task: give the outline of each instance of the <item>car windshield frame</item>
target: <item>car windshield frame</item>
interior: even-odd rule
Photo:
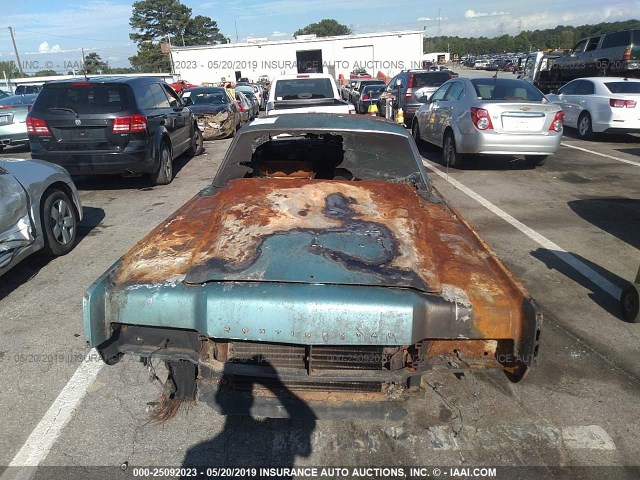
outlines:
[[[421,192],[432,192],[432,187],[415,145],[410,141],[410,137],[398,133],[367,130],[339,129],[258,129],[239,133],[236,139],[227,152],[219,170],[213,181],[213,187],[223,187],[231,180],[239,178],[254,178],[259,181],[258,177],[252,177],[254,153],[262,145],[269,142],[290,141],[304,141],[309,136],[309,142],[322,141],[322,137],[327,139],[327,147],[332,148],[330,137],[336,141],[340,137],[343,155],[342,161],[332,166],[352,172],[355,181],[363,181],[413,184]],[[301,160],[309,160],[305,155]],[[320,158],[328,157],[321,154]]]

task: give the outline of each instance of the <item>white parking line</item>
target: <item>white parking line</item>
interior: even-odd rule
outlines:
[[[606,158],[633,165],[640,167],[640,162],[636,162],[634,161],[621,158],[610,155],[597,152],[587,149],[562,142],[561,145],[571,148],[589,153]]]
[[[617,300],[620,299],[621,289],[615,285],[571,254],[545,237],[519,221],[455,179],[423,160],[423,164],[429,169],[475,200],[496,215],[523,233],[532,240],[534,241],[587,278],[592,282]]]
[[[96,350],[92,349],[78,368],[30,435],[26,442],[12,460],[0,479],[1,480],[30,480],[36,472],[36,468],[46,457],[54,444],[71,418],[73,413],[84,397],[88,389],[95,379],[98,373],[104,364],[102,361],[96,361],[98,354]]]

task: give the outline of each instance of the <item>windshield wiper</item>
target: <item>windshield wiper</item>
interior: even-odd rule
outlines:
[[[80,117],[79,116],[76,111],[71,108],[67,107],[50,107],[46,109],[50,111],[61,111],[71,113],[75,115],[76,117]]]

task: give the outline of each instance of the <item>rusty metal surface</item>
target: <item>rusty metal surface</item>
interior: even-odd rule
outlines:
[[[352,182],[299,179],[238,179],[230,182],[228,186],[194,198],[154,230],[125,256],[113,279],[113,288],[128,288],[133,285],[183,281],[200,282],[219,280],[283,281],[282,271],[271,272],[268,267],[279,262],[295,265],[306,262],[312,255],[300,258],[290,255],[278,259],[268,247],[276,247],[268,240],[286,235],[295,236],[310,231],[310,238],[316,238],[326,232],[345,232],[345,240],[365,231],[374,232],[374,241],[383,245],[377,254],[359,258],[351,250],[326,250],[312,254],[337,265],[332,273],[352,268],[359,282],[393,286],[403,286],[440,294],[445,299],[473,312],[457,321],[468,322],[481,339],[512,339],[518,346],[526,335],[532,336],[532,307],[523,289],[491,251],[453,209],[442,203],[432,203],[420,197],[408,185],[379,182]],[[300,277],[288,277],[283,280],[313,283],[319,279],[304,277],[308,272],[300,265]],[[259,270],[256,265],[267,265]]]

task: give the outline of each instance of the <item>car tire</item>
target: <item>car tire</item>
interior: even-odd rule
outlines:
[[[544,165],[546,163],[548,156],[544,155],[525,155],[525,159],[528,164],[533,167],[540,166]]]
[[[626,321],[633,323],[640,323],[640,294],[639,287],[633,284],[628,284],[622,291],[620,302],[623,315]]]
[[[456,147],[454,134],[450,131],[445,133],[443,141],[443,159],[445,166],[453,168],[460,168],[463,164],[465,159],[463,154],[458,153]]]
[[[191,146],[187,153],[191,156],[198,156],[202,154],[204,150],[204,144],[203,133],[196,127],[193,134]]]
[[[44,233],[45,245],[44,250],[46,254],[53,256],[59,256],[67,254],[73,249],[77,234],[77,224],[78,222],[77,213],[73,204],[66,193],[60,190],[54,189],[46,193],[42,203],[41,218]]]
[[[155,172],[151,174],[151,180],[153,185],[166,185],[172,182],[173,176],[173,164],[171,150],[167,142],[162,142],[158,154],[158,168]]]
[[[585,140],[593,138],[592,122],[590,114],[587,112],[582,112],[578,118],[577,127],[578,138]]]
[[[424,145],[424,141],[421,138],[419,132],[419,126],[418,121],[414,121],[412,124],[412,129],[411,127],[412,135],[413,137],[415,142],[418,147],[422,147]]]

